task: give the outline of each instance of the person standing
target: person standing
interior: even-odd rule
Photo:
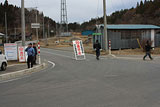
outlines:
[[[34,48],[32,47],[32,43],[30,43],[26,49],[25,51],[27,52],[28,57],[27,62],[28,68],[32,68],[33,67],[33,63],[35,54]]]
[[[35,52],[33,64],[37,65],[36,64],[37,54],[37,50],[36,43],[33,43],[33,47]]]
[[[99,60],[100,52],[101,46],[98,40],[97,39],[95,45],[94,43],[94,48],[96,51],[96,59]]]
[[[143,58],[144,61],[146,57],[149,56],[149,57],[152,61],[153,59],[151,56],[151,49],[152,49],[150,44],[149,41],[147,41],[145,46],[145,50],[146,54]]]

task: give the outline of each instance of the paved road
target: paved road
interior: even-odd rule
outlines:
[[[150,61],[134,60],[126,59],[104,58],[97,62],[93,55],[87,55],[87,61],[76,61],[72,58],[73,54],[69,52],[58,51],[49,49],[42,49],[42,57],[47,60],[55,62],[56,65],[53,69],[51,64],[47,69],[42,71],[43,72],[36,73],[28,77],[13,81],[5,83],[0,83],[0,107],[160,107],[160,64],[158,59],[154,61]]]

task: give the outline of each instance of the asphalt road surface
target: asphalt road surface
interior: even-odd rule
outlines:
[[[53,69],[52,64],[49,64],[49,67],[41,72],[33,74],[27,77],[8,82],[0,83],[0,107],[160,107],[160,62],[158,59],[151,61],[134,60],[126,59],[119,59],[107,57],[97,61],[93,55],[87,55],[87,60],[83,61],[75,61],[73,58],[73,53],[48,49],[42,49],[42,58],[55,63],[56,65]]]

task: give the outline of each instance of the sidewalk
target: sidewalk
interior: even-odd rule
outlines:
[[[29,75],[33,73],[38,72],[45,68],[46,67],[46,63],[42,63],[44,64],[37,65],[30,69],[28,69],[26,64],[24,64],[12,65],[8,66],[6,71],[0,71],[0,84],[2,82],[3,84],[3,81],[9,80],[21,77],[27,75]]]
[[[3,74],[14,72],[22,70],[27,69],[27,64],[25,63],[23,64],[18,64],[8,65],[6,71],[0,71],[0,75]]]

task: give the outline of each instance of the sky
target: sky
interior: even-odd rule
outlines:
[[[92,18],[100,17],[103,16],[103,0],[66,0],[67,4],[67,9],[68,21],[69,23],[74,22],[76,22],[81,23],[85,21],[89,21]],[[44,13],[46,15],[44,16],[48,16],[57,22],[61,21],[60,20],[60,4],[61,0],[25,0],[25,7],[28,8],[34,7],[38,7],[38,10]],[[107,15],[109,15],[115,11],[123,9],[128,9],[136,6],[137,2],[139,2],[142,0],[106,0],[107,11]],[[9,4],[11,4],[16,5],[20,7],[21,5],[21,0],[8,0]],[[3,2],[3,4],[5,0],[0,0],[0,2]]]

